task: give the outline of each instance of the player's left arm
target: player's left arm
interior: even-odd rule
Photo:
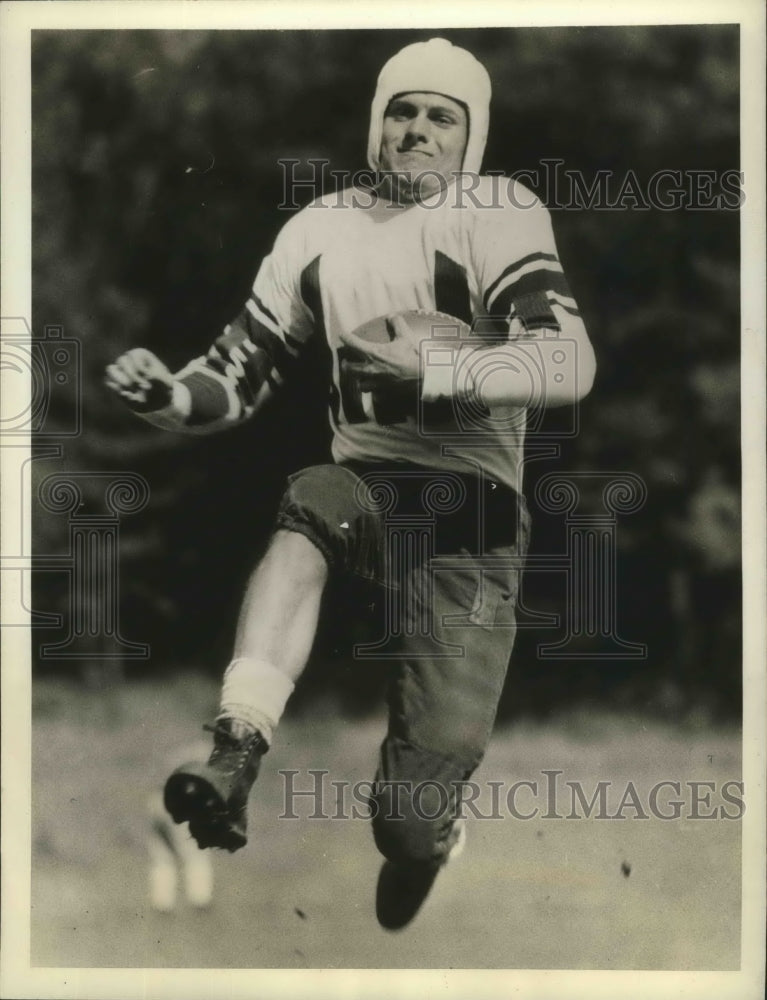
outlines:
[[[412,387],[426,403],[447,397],[469,397],[488,408],[501,406],[546,407],[574,404],[590,392],[597,368],[593,349],[559,261],[548,211],[528,190],[513,203],[489,208],[478,217],[474,238],[476,265],[483,306],[474,322],[475,338],[459,347],[441,344],[442,350],[431,352],[432,342],[422,342],[420,350],[405,328],[407,320],[400,316],[390,316],[391,340],[387,343],[367,343],[353,333],[341,335],[346,346],[353,349],[357,357],[346,361],[347,372],[356,376],[363,391],[402,391]]]
[[[575,404],[591,391],[596,371],[595,355],[583,322],[577,317],[568,317],[533,329],[512,320],[507,340],[480,347],[463,347],[455,352],[452,365],[431,365],[425,357],[423,367],[422,398],[427,401],[447,396],[470,396],[488,408],[500,406],[551,407]]]
[[[474,348],[467,345],[454,352],[453,365],[431,365],[424,358],[422,395],[427,401],[450,395],[472,395],[489,407],[501,405],[541,407],[571,405],[589,394],[597,369],[594,352],[558,255],[548,210],[526,189],[518,188],[513,203],[488,209],[478,216],[474,236],[476,266],[482,299],[483,313],[475,318],[475,333],[486,338],[484,345]]]

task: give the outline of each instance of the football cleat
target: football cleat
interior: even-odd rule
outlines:
[[[425,901],[441,868],[462,853],[466,839],[465,821],[459,820],[451,832],[452,845],[443,860],[434,862],[424,862],[396,863],[386,859],[380,870],[376,894],[376,915],[379,923],[384,929],[393,931],[402,929],[412,921]]]
[[[166,781],[164,792],[164,804],[175,823],[189,822],[189,831],[200,848],[221,848],[234,852],[247,844],[247,800],[259,771],[261,757],[268,751],[268,745],[259,731],[241,721],[226,717],[218,720],[213,727],[205,726],[214,733],[214,748],[206,763],[192,762],[177,768]]]

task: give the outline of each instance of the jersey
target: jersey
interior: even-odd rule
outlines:
[[[154,415],[154,422],[202,431],[245,420],[287,379],[311,338],[320,337],[330,353],[329,418],[333,429],[332,451],[335,462],[408,462],[430,468],[473,473],[498,480],[519,491],[525,432],[525,407],[497,404],[491,409],[452,411],[429,421],[427,405],[398,423],[381,424],[353,404],[343,377],[341,335],[374,318],[411,310],[439,311],[461,319],[475,330],[477,351],[518,336],[533,338],[552,332],[566,337],[581,320],[557,254],[549,213],[534,195],[518,183],[497,184],[498,178],[481,177],[475,189],[466,192],[455,182],[425,201],[407,206],[382,200],[373,191],[354,187],[315,200],[286,222],[258,272],[247,304],[207,353],[175,376],[183,389],[169,411]]]

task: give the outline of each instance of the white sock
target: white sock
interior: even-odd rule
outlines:
[[[243,721],[259,730],[267,744],[271,744],[273,733],[283,713],[287,701],[294,688],[294,683],[281,671],[266,661],[241,658],[232,661],[225,671],[221,696],[219,717],[227,716]]]

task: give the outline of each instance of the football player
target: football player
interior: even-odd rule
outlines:
[[[107,383],[130,407],[157,426],[202,434],[249,419],[289,377],[310,340],[321,337],[329,353],[329,403],[333,463],[299,470],[287,482],[269,546],[246,588],[231,663],[226,667],[211,757],[176,769],[165,785],[165,804],[176,822],[186,822],[200,846],[235,850],[246,844],[246,805],[258,768],[313,645],[324,588],[334,574],[352,574],[384,585],[393,610],[383,652],[392,662],[388,723],[371,798],[374,837],[383,856],[375,906],[381,926],[397,930],[414,917],[447,859],[461,845],[461,790],[486,751],[515,636],[515,604],[531,525],[521,482],[527,408],[576,404],[592,387],[594,355],[558,258],[548,210],[521,183],[478,174],[487,138],[491,87],[487,71],[470,53],[440,38],[407,46],[388,61],[379,75],[371,112],[367,159],[379,182],[373,188],[353,186],[310,204],[289,219],[257,273],[249,300],[207,353],[173,375],[148,349],[132,349],[107,369]],[[377,318],[391,332],[382,344],[360,334]]]

